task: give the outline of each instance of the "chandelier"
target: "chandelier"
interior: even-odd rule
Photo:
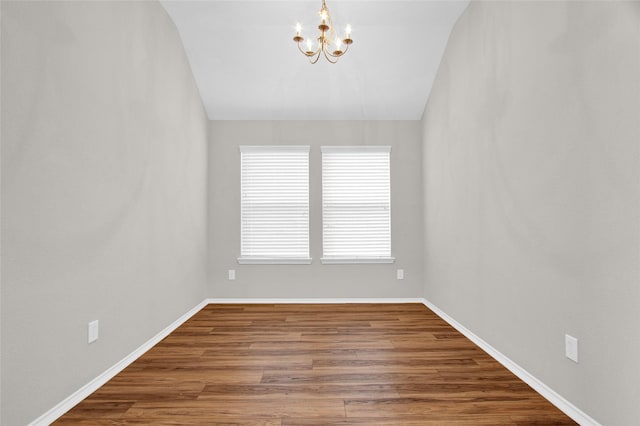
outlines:
[[[324,56],[330,63],[336,63],[340,57],[346,53],[353,42],[351,38],[351,27],[347,24],[346,31],[346,36],[343,40],[338,36],[333,25],[331,16],[324,0],[322,0],[322,7],[319,13],[321,20],[320,24],[318,25],[319,35],[317,39],[317,45],[314,50],[313,42],[310,38],[306,38],[306,49],[301,48],[301,44],[305,39],[301,34],[301,26],[298,22],[296,26],[296,34],[293,38],[301,52],[308,57],[310,62],[314,64],[318,62],[320,56]],[[343,51],[342,45],[345,46]]]

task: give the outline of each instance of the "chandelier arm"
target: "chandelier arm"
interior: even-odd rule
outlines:
[[[318,51],[317,54],[315,54],[310,57],[309,58],[310,63],[312,64],[316,64],[318,61],[321,55],[320,56],[320,51]],[[316,56],[315,59],[312,60],[312,57],[315,56]]]
[[[329,51],[327,51],[327,54],[333,58],[339,58],[344,55],[345,52],[346,54],[346,50],[344,51],[340,54],[339,55],[335,55]]]
[[[345,49],[338,55],[334,55],[333,53],[329,52],[327,52],[331,57],[335,58],[339,58],[343,56],[346,54],[349,48],[349,44],[345,44]]]
[[[318,48],[313,54],[309,55],[307,55],[307,52],[303,50],[300,46],[300,42],[297,42],[298,49],[299,49],[301,53],[302,53],[306,56],[310,58],[314,56],[318,53],[320,49]]]
[[[297,42],[297,46],[300,52],[306,55],[306,53],[300,46],[300,42]]]
[[[323,52],[324,56],[327,60],[329,62],[333,64],[337,63],[337,58],[335,61],[331,59],[331,57],[327,53],[326,49],[323,49]],[[333,56],[332,54],[331,56]]]

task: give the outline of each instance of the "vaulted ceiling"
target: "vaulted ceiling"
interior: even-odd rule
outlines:
[[[453,25],[467,6],[468,1],[402,1],[326,0],[336,28],[343,29],[347,24],[351,24],[354,43],[347,54],[335,65],[322,60],[312,66],[292,41],[296,22],[301,22],[306,37],[315,37],[321,1],[222,1],[162,0],[163,5],[175,23],[181,37],[209,118],[215,120],[415,120],[421,117]]]

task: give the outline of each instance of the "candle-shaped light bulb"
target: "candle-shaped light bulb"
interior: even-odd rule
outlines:
[[[321,18],[324,24],[325,20],[326,21],[328,14],[326,9],[322,9],[320,13]]]
[[[301,25],[300,23],[296,23],[296,31],[297,35],[300,35],[301,29]]]
[[[312,51],[312,40],[308,38],[306,41],[307,47],[307,51]]]
[[[336,38],[335,43],[336,47],[336,51],[340,51],[341,49],[341,40],[338,38]]]
[[[352,30],[350,25],[347,25],[346,30],[346,37],[350,39],[351,33]]]

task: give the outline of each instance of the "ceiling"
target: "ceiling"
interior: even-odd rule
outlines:
[[[315,37],[321,0],[277,1],[161,0],[175,24],[180,34],[209,118],[213,120],[417,120],[421,117],[452,27],[467,5],[468,1],[451,0],[443,1],[401,1],[327,0],[327,5],[341,36],[347,24],[351,24],[354,43],[337,64],[331,64],[322,59],[314,66],[299,52],[293,40],[296,21],[302,24],[304,37]]]

